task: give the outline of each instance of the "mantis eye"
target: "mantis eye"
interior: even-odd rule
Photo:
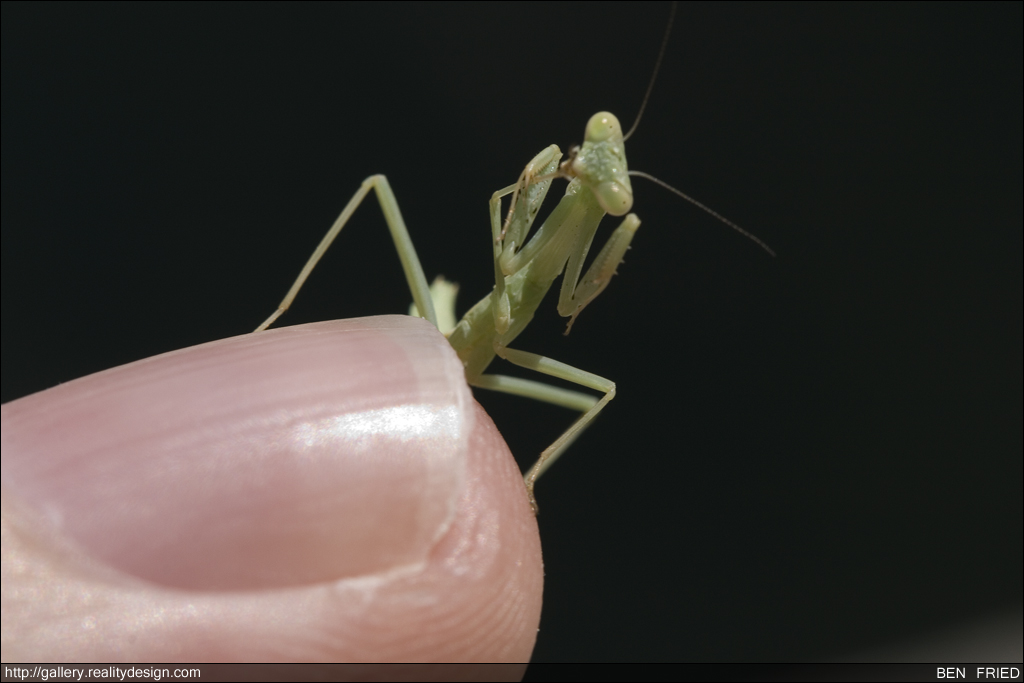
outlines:
[[[620,216],[626,214],[631,208],[633,200],[631,191],[614,181],[608,181],[600,183],[595,189],[594,193],[601,207],[609,214],[615,216]]]
[[[588,142],[601,142],[616,136],[621,137],[621,126],[617,118],[612,114],[608,112],[599,112],[591,117],[586,127],[585,140]]]

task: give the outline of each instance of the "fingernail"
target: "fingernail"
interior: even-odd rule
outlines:
[[[459,361],[445,339],[427,322],[405,316],[385,316],[290,327],[227,339],[158,356],[77,380],[2,406],[3,485],[36,508],[91,555],[130,575],[167,586],[206,590],[246,590],[299,585],[384,572],[421,563],[449,525],[462,489],[468,439],[473,427],[472,399]]]

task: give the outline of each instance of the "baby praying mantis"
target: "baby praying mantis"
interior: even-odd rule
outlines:
[[[275,312],[256,331],[263,331],[288,309],[306,279],[371,189],[376,193],[414,300],[411,313],[427,319],[445,334],[465,368],[466,382],[471,386],[522,396],[579,411],[578,419],[544,451],[523,477],[531,506],[537,512],[534,488],[537,478],[547,470],[616,395],[615,382],[548,357],[509,347],[530,321],[557,277],[564,273],[557,308],[560,315],[569,318],[567,333],[578,315],[607,287],[641,223],[632,212],[633,196],[629,175],[646,177],[690,201],[772,252],[753,236],[696,201],[646,174],[628,171],[623,144],[638,124],[657,73],[657,65],[636,122],[625,136],[617,117],[606,111],[593,115],[587,123],[583,145],[572,149],[564,162],[558,145],[548,146],[529,162],[516,183],[495,192],[489,200],[495,287],[456,323],[454,285],[439,277],[429,286],[395,198],[385,175],[372,175],[364,181],[315,250]],[[532,380],[485,372],[496,356],[528,369],[600,392],[600,397]],[[584,274],[582,269],[599,224],[606,214],[625,216]],[[542,225],[530,235],[536,217],[554,178],[570,180],[564,196]],[[501,220],[501,200],[512,195],[505,221]],[[671,17],[661,49],[662,56],[671,26]]]
[[[288,309],[309,274],[371,189],[376,193],[410,287],[416,312],[439,328],[462,360],[468,385],[532,398],[579,411],[583,414],[544,452],[524,477],[531,505],[536,510],[534,483],[615,395],[615,382],[544,356],[508,347],[529,323],[556,278],[565,270],[557,311],[572,320],[606,288],[641,222],[633,213],[616,229],[581,280],[582,266],[601,220],[607,212],[618,217],[628,213],[633,201],[624,152],[622,128],[614,115],[604,112],[594,115],[587,126],[585,143],[561,165],[562,152],[553,144],[532,159],[516,183],[494,193],[490,201],[495,287],[456,324],[454,286],[440,278],[429,287],[388,180],[381,174],[367,178],[334,223],[275,312],[256,331],[263,331]],[[496,355],[520,366],[604,393],[601,398],[517,377],[484,373]],[[529,232],[554,177],[572,178],[564,197],[545,222],[528,240]],[[501,198],[513,195],[507,221],[501,222]]]

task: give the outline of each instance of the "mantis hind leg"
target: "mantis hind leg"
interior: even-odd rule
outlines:
[[[353,196],[310,257],[277,309],[255,331],[263,331],[288,309],[299,291],[314,268],[371,189],[375,191],[398,254],[416,306],[421,315],[437,327],[438,321],[430,290],[414,247],[403,219],[396,199],[385,176],[375,175],[367,178]]]

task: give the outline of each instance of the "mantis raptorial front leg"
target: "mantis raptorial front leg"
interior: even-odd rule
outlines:
[[[552,178],[561,158],[561,152],[557,145],[551,145],[533,158],[527,165],[515,184],[493,193],[489,204],[492,228],[495,286],[493,314],[495,329],[498,334],[507,334],[511,321],[511,305],[506,288],[505,276],[513,274],[518,268],[509,264],[524,242],[550,187]],[[503,226],[500,220],[501,198],[512,195],[508,216]],[[534,182],[537,176],[546,177],[538,182]]]
[[[415,303],[422,316],[437,326],[438,322],[430,291],[419,260],[398,206],[397,201],[385,176],[375,175],[367,178],[350,200],[308,260],[275,312],[257,328],[256,332],[263,331],[288,309],[299,291],[314,268],[371,189],[375,191],[394,242]]]
[[[575,253],[570,256],[563,279],[558,306],[559,315],[571,318],[564,333],[568,335],[577,317],[587,305],[593,301],[607,286],[620,265],[632,239],[640,224],[639,218],[634,214],[629,214],[612,234],[581,280],[579,275],[586,253]]]

